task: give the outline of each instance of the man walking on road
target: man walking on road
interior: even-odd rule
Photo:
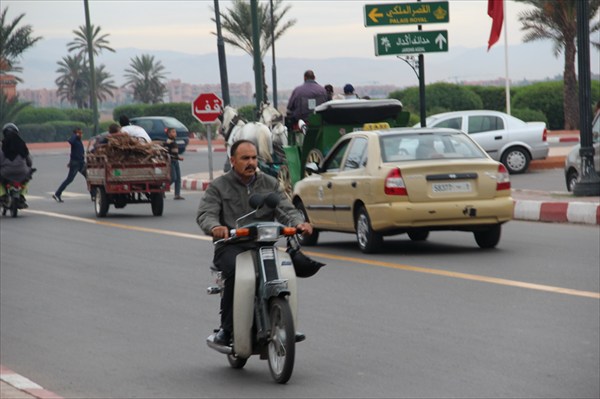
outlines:
[[[70,158],[68,165],[69,171],[67,177],[53,195],[52,198],[62,204],[62,193],[66,188],[75,178],[78,172],[85,178],[87,178],[84,147],[81,139],[82,137],[82,128],[75,128],[72,135],[68,140],[71,147]]]

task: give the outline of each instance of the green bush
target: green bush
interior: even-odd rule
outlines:
[[[65,109],[64,112],[67,116],[64,120],[77,121],[87,126],[93,126],[94,122],[93,114],[93,110],[89,109]]]
[[[19,126],[20,134],[26,143],[30,143],[39,142],[48,142],[55,141],[55,134],[56,132],[54,126],[49,125],[45,124],[23,124]]]
[[[564,129],[563,88],[564,84],[563,81],[557,81],[555,82],[545,82],[533,84],[534,85],[520,87],[516,92],[514,97],[511,102],[512,107],[516,109],[523,108],[527,108],[540,111],[546,116],[548,123],[548,129]]]
[[[43,124],[54,128],[55,133],[53,141],[66,141],[72,135],[73,131],[77,128],[81,128],[83,132],[83,139],[90,138],[93,128],[88,126],[82,126],[82,124],[74,121],[52,121]]]
[[[474,92],[462,86],[446,83],[434,83],[425,87],[426,112],[428,116],[436,113],[440,110],[450,110],[454,111],[459,110],[478,109],[482,109],[483,105],[481,98]],[[399,99],[406,110],[419,115],[420,111],[419,87],[410,87],[403,90],[397,91],[390,93],[389,97]]]
[[[148,105],[144,104],[127,104],[129,105],[124,105],[116,107],[113,111],[113,119],[118,122],[122,115],[126,115],[130,119],[135,117],[142,116],[146,115],[145,111]]]
[[[511,110],[511,115],[526,122],[544,122],[548,125],[548,122],[545,114],[538,110],[534,110],[527,108],[520,108]]]
[[[69,119],[67,115],[64,111],[57,108],[38,108],[30,106],[19,112],[14,122],[18,125],[23,124],[27,124],[44,123],[50,121],[67,120]]]
[[[242,117],[244,119],[249,122],[256,122],[257,120],[256,106],[252,104],[253,105],[247,105],[239,107],[237,111],[238,111],[238,115]]]
[[[463,86],[472,91],[479,96],[482,101],[482,108],[488,110],[494,110],[504,112],[506,112],[506,91],[505,87],[495,86]],[[515,90],[511,88],[510,92],[511,94],[511,99],[514,96]]]

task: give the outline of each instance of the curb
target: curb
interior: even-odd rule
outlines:
[[[513,218],[516,220],[539,221],[543,222],[566,223],[574,223],[583,224],[600,225],[600,204],[595,203],[577,202],[552,202],[529,200],[515,200],[514,205]]]
[[[579,137],[572,136],[569,136],[565,137],[548,137],[547,140],[548,143],[557,143],[574,142],[578,143],[580,141]]]
[[[64,399],[64,398],[56,394],[45,389],[39,385],[25,377],[1,365],[0,366],[0,381],[37,399]]]

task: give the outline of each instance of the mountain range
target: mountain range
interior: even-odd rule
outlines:
[[[356,86],[373,85],[415,86],[419,83],[416,74],[406,62],[394,56],[380,57],[357,57],[317,59],[307,54],[299,54],[297,58],[283,57],[275,59],[278,90],[291,89],[302,82],[303,72],[307,69],[314,70],[319,83],[341,87],[347,82]],[[132,57],[150,54],[165,67],[166,79],[177,79],[190,84],[218,84],[220,80],[219,66],[217,53],[193,54],[163,50],[145,50],[133,48],[118,48],[115,53],[105,51],[95,58],[95,65],[104,64],[118,86],[124,83],[124,70],[129,67]],[[485,47],[477,48],[451,47],[448,53],[425,54],[425,77],[427,83],[442,81],[454,83],[491,81],[503,78],[505,73],[504,47],[498,46],[487,52]],[[538,42],[508,46],[509,75],[512,82],[527,80],[532,81],[550,79],[562,75],[564,59],[553,57],[551,42]],[[55,89],[57,62],[67,55],[66,40],[48,39],[37,44],[25,53],[21,61],[23,72],[19,76],[25,81],[17,87],[25,89]],[[230,83],[255,82],[250,55],[233,55],[227,54],[228,79]],[[269,87],[272,79],[271,53],[264,58],[267,83]],[[592,73],[598,74],[598,51],[591,51]]]

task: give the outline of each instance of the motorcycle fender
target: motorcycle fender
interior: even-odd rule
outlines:
[[[288,289],[290,293],[288,297],[288,301],[290,305],[291,310],[295,329],[297,329],[298,324],[297,321],[297,279],[291,258],[287,252],[282,251],[278,251],[278,259],[277,264],[279,275],[282,279],[286,279],[288,282]]]
[[[233,322],[234,326],[233,339],[233,345],[235,353],[240,357],[247,358],[252,355],[252,329],[254,314],[254,301],[256,280],[253,259],[253,251],[247,251],[238,255],[236,259],[236,266],[233,311]]]

